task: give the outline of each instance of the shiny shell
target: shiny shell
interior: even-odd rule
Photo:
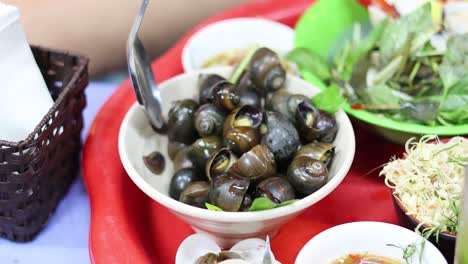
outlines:
[[[228,111],[231,111],[238,107],[240,100],[239,96],[235,93],[235,86],[231,83],[227,81],[223,81],[225,82],[220,82],[215,85],[212,89],[212,94],[213,98],[212,102],[217,106]]]
[[[265,115],[265,129],[263,129],[267,131],[262,131],[264,134],[262,138],[261,143],[266,145],[273,153],[278,166],[281,166],[289,162],[289,161],[297,150],[300,143],[299,135],[296,129],[292,123],[283,115],[279,113],[275,112],[268,111]]]
[[[318,140],[324,142],[330,143],[333,142],[336,136],[338,130],[338,126],[336,120],[334,116],[328,113],[321,111],[319,111],[319,115],[317,116],[317,120],[315,121],[314,128],[319,131]]]
[[[318,160],[322,162],[328,167],[330,165],[334,155],[335,147],[333,144],[321,142],[312,142],[300,148],[298,152],[296,153],[295,157],[301,156],[305,156]]]
[[[250,183],[249,179],[231,173],[227,173],[219,176],[214,179],[212,179],[209,193],[211,202],[214,205],[226,211],[234,212],[238,211],[241,207],[245,195],[249,187]]]
[[[320,131],[314,127],[316,121],[319,114],[318,110],[310,104],[306,102],[302,102],[298,104],[297,109],[295,114],[296,122],[296,126],[300,134],[304,141],[309,142],[319,138]]]
[[[291,94],[285,89],[279,89],[273,93],[271,97],[267,100],[267,108],[272,111],[279,112],[286,116],[290,121],[295,121],[295,116],[298,105],[302,102],[306,102],[309,100],[306,96],[299,94]]]
[[[248,105],[244,105],[237,109],[227,117],[224,124],[223,135],[225,145],[229,147],[235,154],[240,155],[248,151],[253,147],[260,143],[260,138],[259,131],[258,129],[262,121],[262,113],[255,107]]]
[[[190,149],[190,146],[188,146],[179,151],[175,157],[173,161],[173,170],[176,171],[177,171],[184,168],[191,168],[195,167],[195,166],[190,158],[189,159],[188,153]]]
[[[273,153],[269,149],[266,145],[259,144],[241,156],[231,167],[230,172],[240,176],[251,180],[255,182],[259,182],[262,180],[275,175],[276,171],[276,166]]]
[[[304,196],[306,196],[313,193],[319,189],[328,182],[328,172],[327,168],[324,163],[306,156],[300,156],[293,159],[292,163],[288,166],[287,179],[298,193]]]
[[[219,75],[215,74],[201,74],[199,78],[199,84],[198,82],[199,92],[199,104],[203,104],[207,103],[213,99],[212,90],[213,86],[222,81],[226,81],[227,80],[223,77]]]
[[[276,90],[280,88],[284,85],[286,78],[286,72],[282,66],[280,59],[276,53],[267,48],[259,48],[253,55],[250,61],[249,67],[248,69],[250,77],[255,86],[259,91],[263,95],[270,91]]]
[[[201,138],[197,140],[191,145],[190,149],[187,154],[196,167],[203,171],[207,162],[209,158],[222,148],[222,142],[220,138],[215,136],[208,136],[210,137]]]
[[[181,194],[179,200],[180,202],[197,207],[202,208],[206,208],[205,204],[210,201],[209,200],[209,195],[210,185],[208,182],[202,181],[197,181],[199,182],[194,182],[187,186]]]
[[[144,163],[146,166],[153,174],[157,174],[157,175],[161,174],[164,170],[165,166],[165,159],[163,155],[159,152],[158,151],[154,151],[149,154],[144,156],[143,159]]]
[[[169,156],[171,160],[174,160],[178,152],[186,147],[187,145],[183,143],[175,141],[169,141],[167,147],[167,151]]]
[[[204,177],[195,169],[193,168],[183,168],[183,169],[176,171],[176,172],[171,179],[171,181],[169,187],[169,193],[170,197],[174,199],[179,200],[181,193],[192,183],[198,181],[202,181]]]
[[[198,134],[196,130],[193,122],[195,113],[199,105],[194,101],[190,99],[185,99],[174,102],[174,103],[170,109],[168,115],[168,136],[171,141],[175,141],[180,142],[186,144],[191,144],[198,138]]]
[[[295,199],[295,191],[291,184],[285,179],[280,177],[271,177],[262,181],[257,185],[256,190],[257,196],[269,198],[273,202],[278,204],[290,200]]]
[[[215,178],[220,175],[227,173],[228,171],[231,167],[237,160],[237,158],[231,150],[227,148],[223,148],[216,153],[210,158],[206,164],[206,166],[205,170],[207,178],[211,181],[212,178]]]
[[[204,104],[198,108],[195,114],[195,128],[200,136],[200,137],[215,136],[221,135],[221,134],[226,116],[226,113],[218,107],[213,104]]]

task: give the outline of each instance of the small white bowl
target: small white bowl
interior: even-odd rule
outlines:
[[[271,20],[260,18],[237,18],[224,20],[208,25],[197,32],[188,40],[182,51],[182,64],[185,72],[192,72],[201,69],[202,65],[210,58],[222,52],[232,49],[239,49],[248,48],[258,44],[269,48],[276,51],[281,55],[293,49],[294,45],[294,30],[286,25]]]
[[[359,253],[368,253],[387,257],[406,263],[403,258],[403,250],[393,246],[387,246],[390,244],[396,245],[404,248],[409,245],[416,243],[416,251],[409,260],[409,263],[432,264],[447,264],[447,262],[439,250],[429,241],[425,241],[424,247],[422,247],[423,238],[414,232],[402,227],[391,224],[379,222],[354,222],[333,227],[322,232],[310,240],[302,249],[296,259],[296,264],[319,263],[330,263],[348,254]],[[419,257],[422,248],[422,261],[419,263]]]
[[[120,129],[118,146],[121,161],[129,176],[140,189],[156,201],[170,210],[180,218],[192,226],[195,231],[207,234],[211,237],[223,248],[228,248],[240,240],[255,237],[265,239],[267,233],[271,238],[276,234],[280,226],[290,220],[304,210],[325,197],[339,185],[346,175],[353,161],[355,150],[355,138],[352,126],[346,114],[341,110],[335,114],[339,129],[335,141],[336,151],[330,171],[330,178],[327,184],[314,193],[290,205],[270,210],[255,212],[224,212],[210,211],[185,204],[171,198],[168,194],[169,184],[174,172],[173,167],[167,152],[168,137],[155,133],[151,127],[142,107],[135,103],[126,114]],[[197,83],[200,72],[193,72],[180,75],[160,84],[163,112],[167,116],[172,101],[189,98],[197,98]],[[143,163],[142,156],[156,150],[162,153],[166,160],[166,167],[161,175],[155,175],[150,172]],[[310,97],[320,90],[300,78],[288,75],[285,87],[293,93],[300,93]],[[203,71],[215,73],[228,77],[232,71],[231,66],[221,68],[213,68]]]

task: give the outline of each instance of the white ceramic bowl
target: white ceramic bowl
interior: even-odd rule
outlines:
[[[355,140],[353,128],[346,114],[342,111],[337,112],[336,117],[339,128],[335,142],[336,152],[330,171],[330,178],[328,183],[316,192],[290,205],[270,210],[255,212],[219,212],[202,209],[184,204],[168,196],[169,184],[174,171],[167,153],[167,137],[156,134],[151,127],[142,107],[135,103],[127,113],[120,128],[119,141],[119,152],[121,160],[128,174],[138,187],[156,201],[166,207],[183,220],[192,226],[195,231],[209,234],[221,247],[229,247],[240,240],[246,238],[257,237],[265,239],[266,233],[273,237],[281,225],[285,223],[305,209],[322,199],[337,187],[347,173],[353,161],[355,149]],[[197,98],[198,92],[196,86],[200,72],[181,74],[159,85],[163,102],[163,110],[166,116],[172,101],[187,98]],[[146,168],[142,160],[142,156],[156,150],[164,155],[167,162],[164,172],[160,175],[154,175]],[[299,93],[311,96],[319,91],[307,82],[294,76],[288,76],[286,82],[286,88],[293,93]],[[206,72],[217,73],[226,77],[231,73],[232,67],[206,69]]]
[[[322,232],[310,240],[302,249],[296,259],[296,264],[307,264],[312,263],[323,264],[327,264],[348,254],[357,253],[368,253],[388,257],[406,263],[403,258],[403,253],[402,249],[392,246],[388,246],[388,244],[396,245],[404,248],[409,245],[415,243],[416,247],[416,253],[412,255],[408,263],[433,264],[447,264],[447,262],[441,253],[433,244],[428,241],[422,247],[423,238],[414,232],[402,227],[391,224],[379,222],[354,222],[333,227]],[[419,263],[419,256],[422,248],[422,261]]]
[[[288,52],[294,48],[294,33],[293,29],[285,25],[271,20],[259,18],[234,18],[220,21],[209,25],[196,32],[188,41],[184,47],[182,53],[182,64],[185,72],[192,72],[200,69],[206,60],[220,53],[230,49],[248,48],[258,44],[274,50],[281,54]]]

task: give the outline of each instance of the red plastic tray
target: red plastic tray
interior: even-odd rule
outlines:
[[[118,155],[117,142],[120,125],[125,114],[136,99],[127,80],[112,96],[96,116],[85,144],[83,156],[83,170],[85,182],[90,196],[92,212],[89,245],[91,261],[97,263],[174,263],[176,250],[181,242],[189,235],[193,233],[189,226],[180,220],[162,206],[148,197],[134,185],[123,168]],[[294,263],[296,256],[305,243],[318,233],[332,226],[353,221],[370,220],[397,223],[397,218],[392,204],[390,192],[383,184],[383,179],[378,177],[377,172],[368,173],[387,161],[393,155],[402,153],[402,148],[384,141],[355,126],[357,138],[356,157],[350,172],[337,189],[324,199],[284,226],[272,241],[272,248],[279,261],[285,264]],[[259,16],[275,20],[293,26],[301,14],[313,2],[309,0],[270,0],[257,2],[230,10],[205,22],[196,28],[165,54],[153,63],[157,80],[160,82],[182,72],[180,57],[182,48],[190,35],[202,26],[221,19],[244,16]]]

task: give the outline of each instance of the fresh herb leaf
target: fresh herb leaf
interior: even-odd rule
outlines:
[[[209,203],[205,203],[206,208],[211,211],[225,211],[220,208],[216,206]]]
[[[416,243],[411,243],[413,244],[410,244],[405,247],[400,246],[393,244],[387,244],[387,246],[395,247],[401,249],[403,254],[403,258],[407,264],[410,264],[410,260],[417,251],[417,247]]]
[[[447,122],[455,124],[459,124],[468,123],[468,75],[449,88],[443,100],[439,109],[439,115]]]
[[[341,106],[345,101],[345,100],[342,95],[341,96],[340,90],[336,84],[332,84],[331,86],[323,90],[312,98],[312,104],[319,109],[333,114],[338,111]]]
[[[380,85],[375,85],[368,88],[367,93],[368,100],[370,104],[375,105],[397,106],[399,106],[400,102],[400,99],[394,94],[393,90],[386,85],[384,84],[378,84]]]
[[[383,66],[393,58],[397,56],[401,51],[411,33],[415,33],[416,35],[411,50],[414,51],[422,47],[435,30],[432,19],[431,4],[429,2],[423,6],[406,15],[401,17],[386,27],[378,43],[381,54],[381,59]]]
[[[440,76],[444,83],[444,87],[448,89],[454,85],[467,74],[468,70],[468,33],[464,33],[466,34],[455,35],[448,40],[447,45],[447,50],[443,57],[443,60],[440,66]]]
[[[249,211],[258,211],[267,210],[275,208],[275,206],[276,204],[269,199],[265,197],[257,197],[253,202],[250,208],[249,207]]]
[[[249,207],[249,211],[259,211],[272,209],[289,205],[297,201],[297,199],[293,199],[291,200],[285,201],[279,204],[277,204],[273,202],[268,198],[264,197],[257,197],[253,202],[250,208]]]
[[[325,80],[330,78],[330,71],[328,66],[325,60],[321,56],[306,48],[296,48],[289,52],[285,57],[286,60],[296,63],[300,69],[308,71],[316,76],[321,79]]]

